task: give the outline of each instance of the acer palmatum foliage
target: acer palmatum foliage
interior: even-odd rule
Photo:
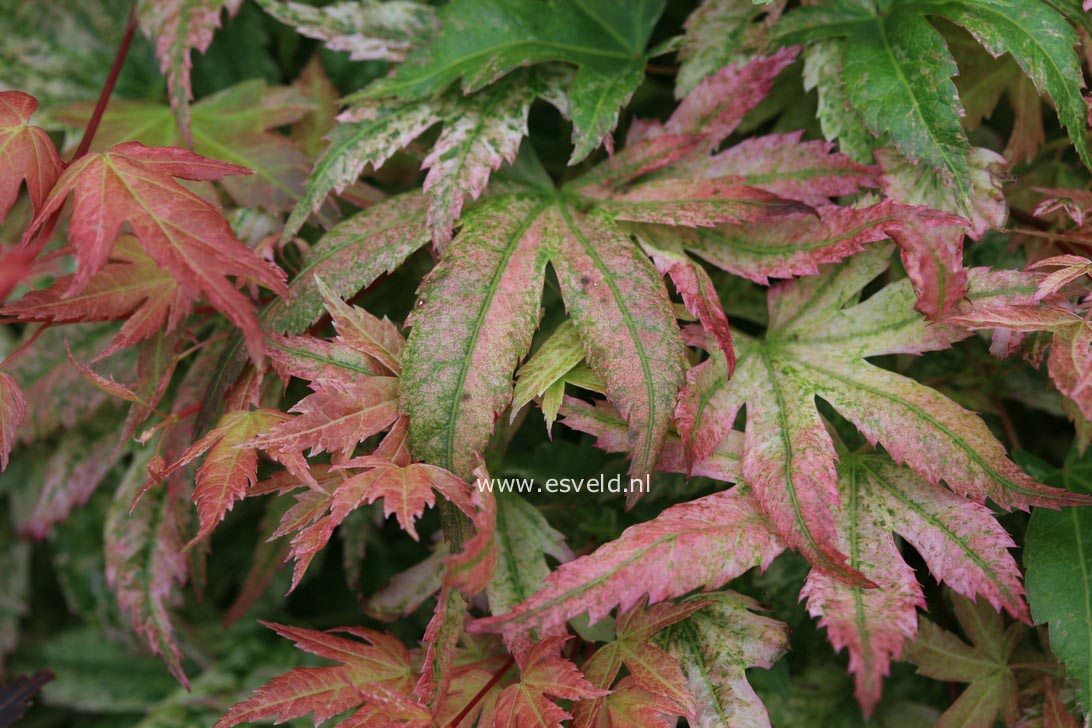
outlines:
[[[660,0],[555,2],[548,9],[509,0],[302,2],[283,0],[94,0],[96,9],[63,0],[0,12],[0,25],[22,61],[1,65],[0,103],[0,497],[9,516],[0,526],[0,657],[60,675],[43,699],[73,723],[88,709],[141,713],[149,725],[307,721],[352,726],[792,726],[921,720],[942,725],[1073,725],[1089,707],[1091,634],[1073,606],[1088,603],[1092,569],[1068,553],[1085,542],[1079,509],[1092,499],[1092,478],[1079,454],[1092,438],[1091,246],[1082,69],[1088,20],[1075,6],[1031,0],[855,4],[703,0],[690,13]],[[87,80],[115,38],[85,26],[134,11],[111,67]],[[193,693],[182,698],[155,677],[165,670]],[[930,688],[930,680],[968,684],[964,691]],[[644,486],[604,493],[607,480]],[[1028,552],[1027,589],[1016,554]]]

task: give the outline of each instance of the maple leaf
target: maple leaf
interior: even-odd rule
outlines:
[[[155,49],[162,73],[167,79],[171,108],[175,111],[179,131],[188,146],[192,146],[193,139],[190,127],[190,102],[193,97],[190,75],[192,64],[191,54],[194,49],[203,54],[211,44],[215,31],[221,26],[221,13],[226,10],[229,16],[234,14],[242,4],[241,0],[140,0],[136,10],[142,30],[147,36],[155,41]]]
[[[1064,15],[1045,1],[984,3],[967,0],[931,0],[920,3],[874,7],[832,3],[796,9],[784,16],[774,30],[778,43],[824,43],[843,73],[827,73],[817,81],[823,86],[836,84],[853,114],[875,134],[888,138],[911,162],[926,164],[952,188],[950,193],[966,214],[972,187],[968,140],[960,124],[963,107],[951,78],[959,71],[942,35],[929,23],[928,16],[940,16],[966,29],[995,59],[1008,52],[1040,92],[1049,94],[1082,160],[1092,166],[1092,159],[1084,136],[1086,110],[1082,101],[1083,80],[1074,48],[1077,34]]]
[[[587,611],[589,621],[594,624],[616,607],[628,612],[646,596],[651,604],[701,588],[713,590],[756,565],[765,568],[784,548],[748,497],[736,488],[670,507],[654,519],[627,528],[619,538],[601,546],[593,553],[561,565],[547,577],[545,587],[504,614],[475,620],[467,628],[473,632],[497,632],[512,636],[533,628],[549,631],[562,626],[569,619]]]
[[[561,533],[552,528],[540,511],[520,496],[509,493],[496,493],[496,547],[498,551],[495,570],[487,586],[487,592],[491,615],[503,614],[538,591],[551,571],[545,560],[548,554],[563,564],[574,557]]]
[[[715,142],[733,129],[751,105],[758,103],[775,74],[791,61],[791,51],[726,71],[695,92],[697,98],[680,106],[661,135],[641,141],[566,186],[561,201],[537,161],[528,155],[519,161],[519,181],[512,191],[492,197],[463,214],[461,232],[422,286],[403,367],[402,405],[409,418],[411,447],[421,457],[467,477],[487,442],[496,417],[512,400],[511,372],[530,347],[547,262],[554,267],[569,315],[583,343],[588,363],[610,398],[631,422],[631,474],[651,472],[670,426],[670,409],[682,374],[682,343],[666,291],[642,249],[635,246],[617,221],[699,226],[761,222],[809,208],[727,177],[693,181],[668,175],[626,186],[628,180],[666,166],[683,152]],[[705,278],[700,308],[725,329],[719,302]],[[739,99],[729,104],[706,103],[716,93],[730,94],[740,89]],[[715,131],[708,134],[692,131],[707,122]],[[587,209],[574,209],[570,201],[578,198]],[[664,144],[678,148],[675,153],[663,155]]]
[[[423,511],[435,503],[435,490],[469,516],[476,514],[466,483],[440,468],[422,463],[412,463],[400,466],[373,455],[358,458],[334,469],[317,466],[310,468],[303,474],[296,474],[285,484],[277,484],[278,489],[286,491],[303,486],[307,487],[297,498],[298,503],[286,511],[273,537],[278,537],[294,532],[289,555],[296,560],[291,589],[296,587],[313,558],[328,542],[336,529],[355,509],[383,498],[386,515],[395,515],[399,523],[413,538],[419,539],[414,524]],[[363,471],[348,475],[343,468],[362,467]]]
[[[675,659],[652,641],[653,635],[668,626],[685,619],[701,608],[707,606],[708,602],[693,601],[679,605],[664,603],[648,607],[641,603],[632,610],[619,614],[616,624],[616,639],[599,648],[583,666],[583,672],[593,685],[602,689],[610,688],[624,664],[635,684],[642,690],[661,699],[657,704],[658,711],[686,717],[690,720],[696,719],[696,706],[686,684],[686,678]],[[574,725],[593,725],[600,721],[603,710],[609,711],[608,698],[600,697],[578,703],[574,709]]]
[[[653,639],[679,663],[685,678],[698,710],[693,725],[710,728],[721,725],[769,725],[765,708],[746,678],[745,669],[756,667],[769,669],[788,648],[788,631],[785,624],[754,613],[758,604],[746,596],[727,591],[694,597],[702,606],[686,619],[663,629]]]
[[[1039,285],[1036,294],[1036,299],[1041,300],[1063,292],[1067,285],[1078,280],[1084,280],[1085,276],[1092,275],[1092,259],[1082,256],[1069,254],[1051,257],[1034,262],[1027,267],[1028,271],[1045,268],[1058,268],[1045,276]]]
[[[1014,725],[1019,715],[1019,689],[1016,677],[1009,661],[1021,638],[1022,625],[1013,624],[1006,629],[1000,616],[985,606],[957,598],[952,603],[960,625],[971,640],[971,646],[952,633],[943,630],[930,621],[921,622],[918,637],[907,651],[905,658],[917,666],[919,674],[947,682],[970,683],[968,687],[938,720],[937,726],[991,726],[1000,714],[1007,725]]]
[[[450,501],[460,504],[465,512],[472,512],[466,483],[440,468],[422,463],[415,463],[401,467],[371,456],[364,456],[346,462],[344,467],[366,467],[364,471],[347,479],[336,491],[331,511],[332,516],[336,521],[344,509],[344,516],[359,505],[383,499],[385,516],[395,515],[402,529],[415,539],[419,538],[414,526],[415,520],[429,507],[435,504],[434,491],[443,495]]]
[[[25,181],[34,210],[39,210],[61,172],[62,164],[53,143],[43,129],[28,123],[38,104],[34,97],[18,91],[0,91],[0,187],[0,223],[4,220],[15,202],[21,185]]]
[[[404,338],[394,325],[387,319],[378,319],[364,309],[346,304],[320,279],[316,275],[315,282],[323,298],[324,304],[332,319],[337,335],[335,341],[343,346],[368,356],[392,374],[397,375],[401,373],[401,361],[406,342]]]
[[[980,503],[988,497],[1001,507],[1058,506],[1075,501],[1066,493],[1039,485],[1005,456],[1005,452],[982,421],[937,392],[914,381],[866,362],[865,358],[890,353],[915,354],[945,348],[968,334],[956,326],[929,325],[913,308],[914,295],[908,279],[892,284],[863,302],[855,304],[863,287],[887,267],[891,247],[880,245],[818,275],[773,287],[769,294],[770,327],[761,339],[734,334],[740,362],[730,383],[727,379],[727,363],[719,351],[689,373],[687,385],[680,397],[677,418],[690,461],[700,461],[731,428],[741,408],[748,407],[741,474],[779,534],[820,569],[863,586],[869,581],[847,564],[839,548],[830,506],[839,502],[833,444],[816,409],[815,398],[820,397],[857,426],[872,444],[881,443],[897,462],[904,462],[930,484],[944,480],[951,489]],[[1008,277],[978,269],[969,273],[969,299],[988,297],[1012,282]]]
[[[257,451],[244,445],[254,438],[285,419],[286,415],[274,410],[260,409],[256,410],[235,410],[225,414],[213,429],[188,448],[167,471],[184,466],[202,455],[204,459],[198,470],[193,499],[198,511],[199,527],[189,546],[207,537],[237,501],[242,499],[256,482]]]
[[[166,663],[171,673],[185,686],[190,685],[181,665],[182,657],[174,635],[169,609],[176,595],[175,587],[185,581],[188,571],[187,559],[182,555],[185,500],[178,478],[169,479],[167,487],[153,490],[133,506],[134,500],[143,488],[153,448],[146,447],[136,453],[115,495],[105,522],[106,581],[115,592],[119,608],[130,617],[135,630]]]
[[[1030,619],[1017,564],[1007,550],[1016,544],[985,507],[923,481],[908,469],[897,466],[881,456],[842,455],[839,465],[840,505],[834,510],[840,550],[847,554],[849,567],[861,572],[878,586],[873,590],[849,585],[813,568],[800,595],[808,600],[808,611],[820,621],[836,649],[849,648],[849,670],[856,678],[857,696],[866,716],[871,715],[880,698],[883,678],[889,673],[890,660],[899,657],[907,640],[913,638],[919,627],[915,608],[926,606],[915,572],[905,561],[888,533],[896,530],[924,559],[935,579],[968,598],[983,597],[995,609],[1003,608],[1026,623]]]
[[[423,303],[414,313],[413,328],[403,367],[403,405],[410,419],[411,447],[426,460],[442,464],[455,473],[469,473],[488,439],[496,414],[508,404],[512,393],[511,372],[531,342],[549,249],[562,244],[568,259],[558,272],[578,329],[582,328],[594,367],[611,368],[602,372],[609,391],[632,401],[621,404],[633,413],[635,448],[634,470],[644,469],[648,459],[654,459],[671,414],[665,411],[682,376],[682,339],[663,335],[675,328],[666,295],[654,273],[604,217],[589,221],[531,196],[492,199],[463,220],[463,231],[421,289]],[[637,267],[625,281],[614,276],[607,263]],[[616,361],[639,361],[643,371],[621,370]],[[433,301],[460,302],[458,308],[429,304]],[[588,294],[601,286],[603,293],[590,300]],[[654,320],[661,326],[652,337]],[[616,336],[619,326],[627,338]]]
[[[350,60],[382,60],[394,62],[405,60],[405,56],[435,31],[437,24],[433,8],[427,5],[401,0],[388,0],[381,2],[374,0],[335,2],[320,8],[296,2],[281,2],[277,0],[258,0],[258,4],[268,13],[279,21],[293,27],[302,35],[323,41],[326,47],[333,51],[348,52]]]
[[[1018,346],[1023,336],[1030,332],[1046,331],[1052,335],[1046,369],[1060,393],[1071,399],[1085,418],[1092,416],[1092,328],[1084,316],[1057,300],[1054,293],[1069,280],[1085,274],[1083,264],[1078,263],[1073,270],[1062,269],[1045,278],[1013,271],[1008,275],[1025,289],[1024,295],[999,295],[967,302],[944,320],[972,329],[993,329],[996,335],[1004,332],[1007,345],[994,347],[994,353],[1008,355]]]
[[[742,60],[761,45],[770,27],[779,19],[785,3],[780,0],[761,5],[737,0],[705,0],[688,16],[684,24],[685,34],[678,54],[680,65],[675,87],[676,99],[685,96],[702,80],[725,66]]]
[[[252,696],[236,705],[216,723],[217,728],[226,728],[273,717],[282,722],[314,712],[315,725],[350,709],[372,707],[394,713],[416,703],[407,697],[413,683],[410,653],[401,642],[392,636],[361,627],[343,627],[326,632],[262,622],[281,636],[292,641],[298,649],[341,664],[325,667],[297,668],[258,688]],[[351,717],[347,725],[368,725],[368,723],[353,723]],[[340,637],[337,633],[343,633],[359,639]]]
[[[430,238],[426,224],[426,199],[418,193],[408,193],[390,198],[343,221],[330,230],[312,247],[303,267],[292,281],[286,294],[272,303],[265,320],[270,331],[300,333],[313,323],[324,311],[323,298],[315,280],[320,276],[337,296],[349,298],[384,275],[396,269],[415,252],[426,245]]]
[[[388,429],[398,419],[398,379],[377,376],[346,383],[335,379],[324,378],[310,384],[313,392],[288,410],[296,416],[255,437],[251,442],[277,459],[309,449],[311,456],[325,451],[347,456],[363,439]]]
[[[568,114],[574,122],[574,149],[570,163],[575,164],[592,151],[615,126],[619,110],[642,81],[647,60],[646,45],[663,8],[663,0],[643,0],[623,6],[610,2],[583,3],[561,0],[544,16],[533,8],[510,0],[459,0],[439,10],[440,32],[429,44],[409,56],[392,77],[375,82],[364,91],[373,98],[386,97],[417,99],[437,94],[461,78],[463,93],[476,92],[517,67],[556,60],[579,67],[566,94]]]
[[[134,237],[122,235],[110,255],[110,260],[88,280],[81,292],[75,295],[66,294],[76,282],[73,275],[59,277],[48,289],[29,292],[21,299],[0,309],[0,313],[27,321],[60,323],[125,320],[124,324],[108,345],[96,358],[103,358],[120,349],[134,345],[162,331],[169,333],[191,312],[193,302],[185,293],[181,285],[142,251]]]
[[[1078,685],[1077,696],[1082,707],[1092,703],[1092,662],[1089,658],[1089,647],[1092,643],[1092,627],[1084,617],[1090,598],[1089,562],[1078,555],[1087,553],[1090,530],[1087,522],[1088,510],[1080,509],[1060,512],[1036,511],[1030,520],[1025,540],[1023,559],[1026,568],[1028,597],[1035,621],[1050,626],[1051,649],[1064,664],[1067,678]],[[1092,493],[1088,456],[1073,446],[1060,467],[1023,453],[1019,462],[1045,482],[1065,487],[1075,492]]]
[[[272,130],[300,120],[313,109],[315,103],[295,88],[270,86],[260,79],[253,79],[232,86],[201,99],[190,107],[190,143],[196,153],[250,169],[252,175],[226,177],[220,183],[239,205],[278,213],[292,208],[302,193],[308,170],[308,158],[292,139]],[[173,147],[187,144],[169,107],[145,101],[115,100],[103,115],[91,151],[101,151],[122,142],[139,141],[149,146]],[[55,111],[54,117],[70,125],[83,128],[92,114],[93,108],[89,102],[77,102]]]
[[[27,407],[25,398],[16,381],[8,374],[0,372],[0,470],[6,469],[10,452],[15,443],[17,429],[25,417]]]
[[[218,310],[242,330],[253,359],[260,360],[264,351],[261,332],[250,302],[225,278],[228,274],[284,292],[284,272],[263,260],[239,242],[218,210],[172,179],[213,180],[247,171],[234,165],[218,162],[181,149],[148,147],[136,142],[127,142],[100,154],[88,154],[70,165],[61,176],[23,238],[27,242],[72,193],[75,203],[68,235],[75,248],[79,268],[65,295],[79,294],[108,261],[123,224],[128,222],[148,256],[172,275],[190,301],[202,292]]]
[[[380,103],[355,95],[344,100],[351,105],[340,117],[341,123],[330,133],[330,144],[315,163],[304,197],[287,222],[281,239],[286,241],[323,202],[331,190],[339,193],[369,166],[377,171],[392,154],[438,123],[443,123],[443,130],[421,167],[430,169],[423,187],[429,201],[428,224],[438,251],[450,241],[453,226],[465,201],[481,196],[492,171],[513,160],[525,133],[529,106],[537,95],[550,94],[558,79],[538,72],[518,73],[465,99],[454,90],[438,98],[406,103]]]
[[[520,681],[506,687],[497,695],[491,715],[483,715],[481,723],[498,728],[508,726],[558,728],[572,716],[552,701],[551,697],[569,700],[586,699],[606,695],[607,691],[595,688],[580,672],[576,665],[557,654],[568,637],[556,637],[543,640],[515,656],[520,669]]]

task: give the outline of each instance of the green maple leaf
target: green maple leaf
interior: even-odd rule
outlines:
[[[1072,508],[1056,512],[1036,510],[1028,527],[1024,560],[1027,571],[1026,583],[1032,614],[1036,621],[1049,623],[1052,649],[1066,665],[1068,675],[1080,685],[1080,701],[1086,709],[1092,704],[1092,617],[1089,605],[1092,598],[1092,556],[1092,517],[1084,508]],[[1092,476],[1088,457],[1079,458],[1073,450],[1061,469],[1051,468],[1047,463],[1027,455],[1020,458],[1022,463],[1045,482],[1065,487],[1080,493],[1092,493]]]
[[[568,91],[569,112],[575,125],[573,163],[583,158],[614,128],[619,110],[643,79],[647,59],[646,48],[653,27],[663,8],[664,0],[597,0],[588,3],[575,0],[553,0],[543,3],[528,3],[521,0],[455,0],[440,10],[441,31],[434,41],[410,56],[392,78],[373,84],[366,92],[373,97],[424,98],[441,92],[461,77],[464,93],[476,92],[517,67],[552,61],[575,65],[579,69]]]
[[[303,151],[290,138],[271,130],[299,120],[312,110],[314,103],[293,87],[270,87],[263,80],[254,79],[237,84],[205,98],[190,106],[190,127],[195,151],[219,160],[241,165],[253,171],[253,175],[223,181],[225,187],[238,204],[248,207],[260,207],[273,212],[282,212],[293,207],[303,192],[308,160]],[[152,102],[119,100],[111,103],[95,136],[93,151],[100,151],[122,142],[138,140],[150,146],[181,146],[184,141],[170,107]],[[83,127],[91,116],[92,106],[89,101],[66,106],[54,113],[57,119],[77,128]]]
[[[890,139],[909,160],[929,166],[947,183],[959,211],[970,211],[974,187],[968,157],[971,148],[961,125],[963,107],[952,78],[959,71],[943,37],[928,19],[940,16],[965,28],[994,58],[1009,53],[1039,91],[1049,95],[1082,160],[1092,166],[1092,157],[1085,138],[1085,108],[1081,92],[1084,82],[1075,48],[1077,34],[1066,18],[1045,2],[1008,0],[915,0],[911,2],[882,1],[872,7],[849,0],[839,0],[792,11],[775,30],[781,43],[813,43],[837,40],[844,72],[840,77],[828,75],[819,82],[840,84],[852,110],[874,134]],[[824,126],[833,132],[833,119],[828,110]]]
[[[915,664],[919,673],[944,682],[969,683],[968,687],[936,723],[943,728],[961,726],[992,726],[999,712],[1007,725],[1014,725],[1019,715],[1019,687],[1010,660],[1023,636],[1024,626],[1015,623],[1006,628],[1001,617],[987,605],[975,603],[956,597],[953,606],[959,623],[971,641],[970,646],[957,636],[940,628],[930,621],[923,620],[919,627],[919,636],[906,652],[905,659]]]

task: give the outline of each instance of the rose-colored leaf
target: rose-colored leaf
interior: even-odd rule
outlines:
[[[546,249],[540,217],[544,202],[517,196],[495,198],[477,207],[473,216],[464,216],[462,232],[420,288],[420,298],[412,320],[413,328],[402,366],[403,407],[409,418],[409,438],[413,453],[424,460],[444,466],[457,475],[469,478],[490,437],[496,416],[509,404],[512,394],[512,371],[529,348],[536,324],[546,262]]]
[[[65,348],[69,362],[85,380],[110,396],[141,405],[145,401],[129,387],[114,380],[111,375],[104,376],[97,373],[87,364],[74,358],[70,347],[66,339]]]
[[[25,235],[26,243],[71,194],[75,201],[68,234],[80,266],[65,295],[75,295],[85,290],[94,274],[107,263],[123,225],[128,222],[147,255],[174,277],[189,302],[202,292],[216,308],[244,332],[253,359],[260,360],[265,348],[252,305],[225,276],[234,276],[243,281],[262,284],[282,294],[285,289],[283,271],[261,259],[238,240],[219,210],[172,179],[213,180],[248,172],[242,167],[215,161],[181,149],[148,147],[136,142],[123,143],[102,154],[90,154],[78,160],[65,170]]]
[[[618,219],[626,221],[692,227],[711,227],[718,224],[768,221],[782,215],[794,213],[813,213],[812,208],[803,203],[783,198],[775,194],[747,185],[734,176],[707,180],[667,179],[650,181],[614,195],[600,204],[601,208]]]
[[[583,340],[589,365],[606,387],[607,394],[629,422],[630,475],[642,478],[654,469],[668,431],[677,390],[683,379],[684,348],[666,292],[651,262],[602,214],[583,215],[560,207],[550,212],[550,234],[556,254],[551,258],[569,314]],[[627,504],[632,505],[641,494],[627,493]]]
[[[676,416],[690,458],[698,463],[730,429],[742,406],[748,407],[742,473],[779,533],[822,569],[861,582],[860,572],[847,566],[837,544],[837,530],[829,508],[839,503],[833,445],[817,410],[815,398],[819,396],[856,425],[872,443],[881,442],[897,462],[904,462],[931,484],[944,480],[953,490],[981,502],[988,497],[1002,507],[1058,506],[1080,500],[1064,492],[1038,485],[1010,460],[983,422],[936,391],[865,361],[866,357],[892,353],[915,353],[942,348],[967,336],[959,327],[944,324],[930,325],[913,310],[915,297],[908,280],[895,283],[854,305],[862,288],[886,267],[890,249],[885,246],[858,255],[821,276],[783,284],[770,290],[770,326],[763,340],[735,335],[738,362],[735,376],[727,383],[725,362],[719,354],[691,371]],[[984,273],[971,272],[969,298],[988,297],[1002,281]]]
[[[610,728],[614,726],[641,726],[645,728],[674,728],[678,723],[679,712],[674,702],[668,698],[643,689],[632,676],[626,676],[613,687],[610,694],[603,699],[604,705],[603,709],[596,717],[597,722],[580,722],[579,707],[574,708],[574,726],[599,726],[603,728]]]
[[[380,464],[350,478],[340,486],[334,496],[332,511],[336,518],[344,510],[345,515],[358,504],[369,503],[382,499],[386,516],[394,515],[402,528],[415,540],[419,539],[414,524],[427,507],[435,505],[434,490],[465,510],[471,510],[469,489],[466,483],[442,468],[422,463],[415,463],[402,467],[390,463]],[[349,461],[348,467],[360,462]]]
[[[176,590],[188,575],[188,563],[183,553],[186,500],[183,484],[177,477],[169,479],[166,487],[153,489],[131,509],[135,497],[142,489],[152,450],[149,446],[135,456],[116,493],[106,518],[105,533],[106,581],[115,592],[119,608],[130,617],[134,629],[148,644],[153,652],[161,656],[174,676],[185,686],[189,685],[181,664],[182,656],[174,635],[169,609],[180,596]]]
[[[706,333],[714,337],[726,359],[729,378],[734,370],[735,358],[728,319],[722,307],[713,283],[703,268],[680,252],[665,250],[653,247],[649,252],[660,273],[671,278],[676,290],[682,298],[687,310],[698,319]]]
[[[765,57],[760,56],[749,62],[726,66],[703,80],[684,98],[663,127],[667,133],[701,134],[706,138],[707,149],[715,148],[736,129],[746,114],[768,94],[776,77],[795,60],[800,51],[800,47],[787,47]]]
[[[619,539],[605,544],[591,554],[562,565],[547,578],[545,588],[504,615],[476,620],[469,627],[470,631],[515,634],[534,628],[549,630],[586,611],[592,624],[598,621],[616,607],[628,610],[646,596],[652,604],[699,588],[714,589],[755,566],[765,568],[784,547],[749,500],[735,488],[668,508],[655,519],[628,528]]]
[[[898,244],[901,258],[918,298],[915,308],[930,318],[934,318],[952,309],[967,294],[967,274],[963,267],[963,242],[966,228],[956,225],[930,225],[926,219],[903,212],[899,214],[900,223],[889,228],[892,239]]]
[[[751,138],[703,160],[689,161],[679,166],[705,178],[736,177],[744,184],[813,206],[830,204],[831,198],[855,194],[863,188],[880,186],[878,168],[857,164],[848,157],[835,151],[835,145],[825,141],[801,141],[802,131]]]
[[[281,453],[296,453],[309,449],[312,455],[324,452],[348,453],[362,440],[391,426],[398,417],[398,379],[374,376],[355,380],[325,379],[312,383],[313,393],[305,397],[290,409],[296,416],[276,426],[255,438],[252,442],[278,460]]]
[[[0,91],[0,223],[3,221],[15,202],[21,185],[25,181],[35,211],[39,210],[61,172],[62,164],[53,143],[43,129],[28,123],[37,106],[37,99],[19,91]]]
[[[192,309],[193,299],[187,295],[181,285],[142,251],[133,236],[124,235],[118,240],[107,264],[92,276],[79,294],[67,295],[74,282],[73,275],[59,277],[48,289],[29,292],[21,299],[0,309],[0,314],[17,317],[22,320],[60,323],[125,320],[125,324],[109,344],[96,358],[103,358],[122,348],[132,346],[162,331],[166,333],[173,331]]]
[[[274,624],[266,624],[281,636],[293,641],[298,649],[341,664],[327,667],[297,668],[258,688],[250,698],[235,705],[215,726],[221,728],[272,718],[282,722],[313,713],[316,725],[338,714],[360,706],[366,708],[411,710],[414,703],[408,696],[413,683],[409,652],[401,643],[389,635],[362,628],[342,628],[325,632]],[[336,636],[335,632],[345,633],[358,639]]]
[[[9,455],[16,439],[16,431],[26,415],[26,400],[16,381],[8,374],[0,372],[0,471],[7,467]]]
[[[309,336],[286,336],[271,333],[267,338],[271,363],[277,374],[286,384],[291,377],[297,377],[312,382],[349,376],[370,376],[382,374],[384,370],[374,359],[356,349],[351,348],[337,341],[329,341]]]
[[[527,651],[516,656],[520,669],[520,681],[503,689],[496,699],[492,724],[496,728],[561,728],[564,721],[572,717],[556,704],[550,697],[570,700],[591,698],[606,694],[607,691],[595,688],[580,672],[575,664],[557,654],[567,638],[557,637],[540,641]]]
[[[238,410],[225,413],[214,428],[183,453],[175,467],[187,463],[204,454],[205,458],[197,472],[197,481],[193,497],[198,513],[199,526],[190,546],[207,537],[237,501],[245,497],[249,488],[256,484],[257,450],[246,444],[275,425],[285,420],[287,416],[275,410],[261,409],[252,411]]]
[[[841,546],[851,564],[879,585],[875,590],[849,586],[813,569],[801,593],[836,649],[849,648],[849,670],[855,675],[857,696],[866,715],[870,715],[879,701],[884,678],[889,672],[891,660],[899,658],[907,641],[917,634],[916,608],[926,606],[914,571],[906,564],[889,532],[893,530],[907,540],[923,557],[934,577],[969,598],[983,596],[996,608],[1001,608],[1026,621],[1029,617],[1018,566],[1007,550],[1016,544],[986,508],[922,481],[907,469],[899,467],[881,457],[846,456],[839,465],[842,506],[835,511]]]
[[[316,275],[315,280],[337,332],[337,341],[347,347],[372,357],[393,374],[398,375],[401,371],[401,359],[405,344],[405,339],[388,319],[379,319],[362,309],[345,303]]]

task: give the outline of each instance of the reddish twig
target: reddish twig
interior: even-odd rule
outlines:
[[[509,656],[505,662],[493,676],[478,692],[468,703],[453,719],[448,725],[448,728],[456,728],[471,712],[474,708],[484,697],[492,687],[496,685],[511,668],[515,663],[514,657]]]
[[[129,50],[137,25],[136,7],[134,3],[130,13],[128,23],[104,85],[80,143],[71,159],[66,166],[70,165],[88,152],[118,78],[119,74]],[[20,246],[31,251],[32,260],[35,258],[51,237],[60,217],[60,210],[58,208],[42,226],[32,241]]]
[[[108,75],[104,85],[80,143],[75,152],[70,164],[83,156],[88,152],[116,83],[128,52],[137,26],[136,7],[134,3],[129,16],[128,22]]]
[[[136,7],[135,2],[130,12],[128,23],[107,78],[81,141],[73,157],[67,164],[70,164],[86,154],[89,149],[117,80],[122,66],[128,53],[137,24]],[[51,237],[60,217],[59,209],[48,218],[32,241],[23,248],[28,251],[29,259],[33,261]],[[0,362],[0,368],[9,363],[28,348],[50,324],[44,324],[22,345]]]

